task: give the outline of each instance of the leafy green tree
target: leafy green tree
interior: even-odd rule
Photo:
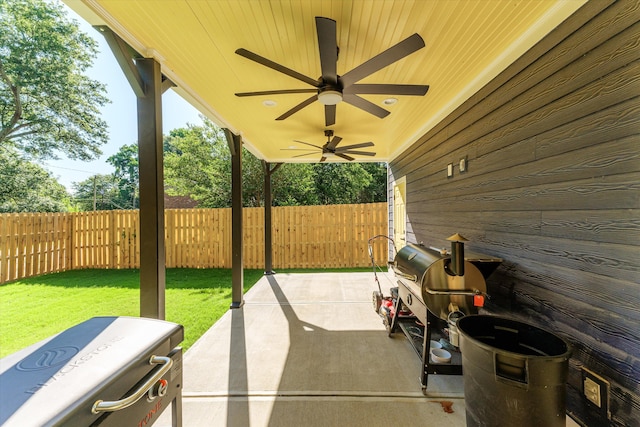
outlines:
[[[136,209],[139,205],[139,171],[138,148],[136,144],[122,146],[117,153],[108,158],[107,162],[114,166],[115,170],[113,175],[118,186],[119,191],[119,195],[118,199],[120,203],[128,209]]]
[[[65,212],[70,210],[71,206],[70,196],[63,185],[59,184],[55,178],[47,171],[39,166],[23,159],[14,149],[0,148],[0,206],[0,212]]]
[[[387,167],[386,163],[362,163],[361,166],[372,177],[369,185],[362,189],[358,199],[359,203],[387,202]]]
[[[318,198],[315,186],[314,164],[306,163],[291,163],[283,164],[272,176],[272,204],[275,206],[290,206],[313,205],[318,204]]]
[[[371,184],[371,175],[364,169],[360,163],[349,162],[351,163],[319,163],[315,164],[315,185],[318,197],[319,204],[339,204],[358,203],[360,200],[360,194]]]
[[[172,130],[164,141],[165,167],[165,181],[167,192],[172,195],[188,195],[198,201],[200,207],[229,207],[231,203],[231,157],[224,133],[209,121],[205,119],[203,126],[193,126]],[[300,205],[315,200],[313,184],[313,170],[310,165],[300,165],[288,164],[281,167],[272,177],[273,205]],[[243,205],[249,207],[263,206],[264,201],[264,179],[262,163],[243,147]]]
[[[202,126],[196,126],[190,125],[186,128],[174,129],[164,140],[164,166],[165,188],[169,195],[188,195],[199,202],[199,206],[206,207],[230,207],[230,193],[229,184],[225,184],[225,180],[230,180],[230,164],[225,171],[224,162],[228,163],[230,158],[223,133],[210,122],[206,120]]]
[[[199,201],[199,207],[229,207],[231,203],[231,157],[224,133],[209,121],[205,119],[203,126],[192,126],[171,131],[164,141],[165,167],[165,180],[167,192],[172,195],[188,195]],[[364,164],[354,163],[292,163],[282,165],[272,176],[272,203],[276,206],[303,205],[345,203],[362,203],[386,200],[386,165],[379,163]],[[243,148],[243,206],[255,207],[264,205],[264,175],[262,163],[248,151]]]
[[[69,158],[86,160],[97,157],[100,153],[99,147],[107,142],[107,123],[101,119],[99,108],[108,102],[104,85],[87,77],[84,73],[91,65],[97,51],[97,45],[89,36],[81,32],[76,22],[68,19],[61,4],[42,0],[0,0],[0,146],[11,146],[32,157],[47,158],[56,158],[59,153],[65,153]]]
[[[74,199],[76,204],[81,211],[103,210],[126,209],[131,207],[127,205],[128,199],[122,200],[118,181],[113,174],[106,175],[98,174],[83,181],[73,184],[74,190]]]

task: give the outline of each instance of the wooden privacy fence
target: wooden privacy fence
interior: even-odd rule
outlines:
[[[71,213],[46,213],[0,214],[0,283],[41,274],[77,269],[100,268],[111,269],[140,268],[139,210],[124,211],[120,210]],[[369,204],[286,207],[272,207],[273,268],[317,268],[362,267],[371,265],[366,241],[373,236],[387,233],[387,203]],[[165,214],[165,242],[166,268],[231,268],[231,209],[166,209]],[[264,268],[264,208],[243,208],[244,246],[244,268]],[[374,259],[387,261],[387,245],[375,244]]]

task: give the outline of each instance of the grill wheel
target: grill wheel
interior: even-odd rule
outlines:
[[[378,313],[381,306],[383,297],[381,293],[378,291],[374,291],[372,296],[372,300],[373,306],[375,312]]]

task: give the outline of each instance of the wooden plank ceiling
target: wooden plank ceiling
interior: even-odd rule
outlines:
[[[372,141],[375,147],[363,149],[377,152],[376,157],[354,156],[357,161],[390,161],[581,6],[586,0],[521,0],[351,0],[170,0],[162,1],[140,0],[64,0],[69,6],[94,25],[107,25],[142,55],[155,57],[161,64],[163,73],[178,85],[177,91],[213,121],[242,135],[247,147],[258,157],[270,162],[319,161],[320,152],[301,157],[294,156],[312,152],[291,150],[309,148],[296,140],[321,146],[327,141],[323,130],[329,129],[342,138],[342,146]],[[336,105],[336,124],[325,126],[324,106],[317,101],[281,121],[274,119],[314,94],[306,93],[248,97],[237,97],[234,93],[283,89],[308,89],[312,86],[236,54],[237,48],[244,48],[314,79],[322,75],[315,21],[317,15],[335,20],[339,53],[337,75],[343,74],[415,33],[424,39],[425,47],[363,79],[359,83],[417,84],[431,86],[425,96],[361,95],[367,100],[391,112],[382,119],[344,102]],[[393,97],[398,101],[393,105],[384,105],[384,100]],[[265,101],[272,101],[275,105],[265,107]]]

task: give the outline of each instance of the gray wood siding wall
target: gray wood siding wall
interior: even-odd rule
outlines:
[[[552,330],[572,343],[575,349],[569,367],[567,412],[584,425],[613,425],[640,426],[640,6],[636,1],[590,1],[389,165],[390,213],[391,217],[393,180],[407,177],[407,242],[423,242],[428,246],[449,247],[445,239],[457,231],[469,239],[468,249],[504,258],[504,263],[488,280],[489,292],[493,297],[486,309]],[[582,366],[594,371],[610,382],[610,421],[582,397]],[[460,173],[457,165],[462,157],[468,158],[468,172]],[[453,178],[446,178],[447,163],[455,163]]]

